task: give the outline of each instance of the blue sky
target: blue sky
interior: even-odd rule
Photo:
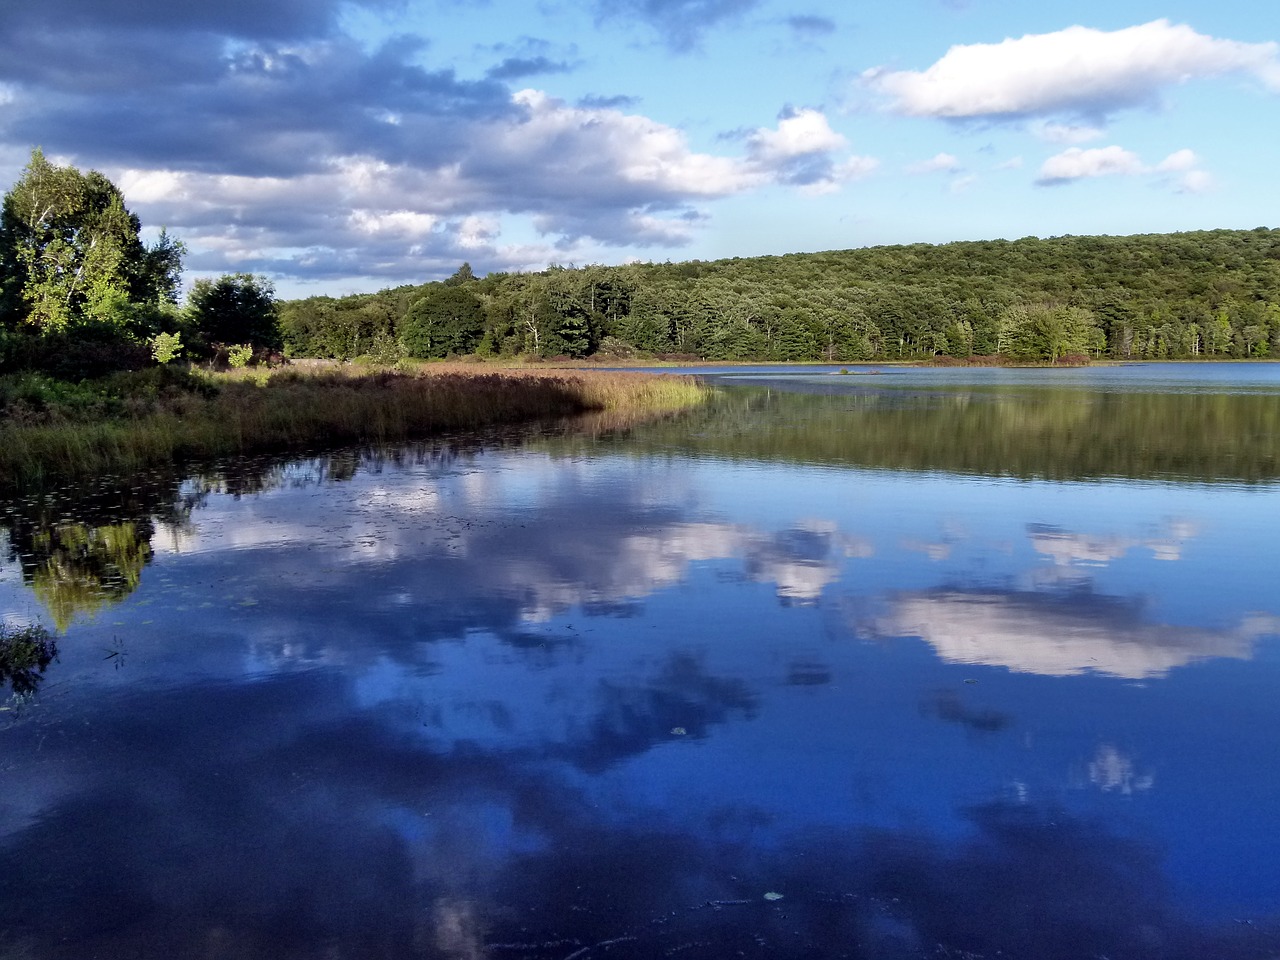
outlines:
[[[540,3],[417,0],[235,0],[190,6],[166,0],[46,0],[0,7],[0,183],[13,184],[35,144],[56,160],[106,172],[149,228],[166,227],[189,244],[188,276],[233,271],[265,272],[283,295],[340,294],[441,278],[466,259],[479,272],[642,260],[704,259],[926,241],[1277,226],[1280,145],[1280,10],[1256,0],[1119,0],[1052,5],[996,0],[921,0],[855,5],[818,0],[546,0]]]

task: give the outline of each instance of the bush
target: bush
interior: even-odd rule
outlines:
[[[181,355],[183,349],[180,334],[176,333],[159,333],[151,339],[152,357],[161,365],[167,364]]]
[[[230,366],[237,369],[245,367],[249,362],[253,355],[253,348],[251,344],[235,344],[227,346],[227,359]]]

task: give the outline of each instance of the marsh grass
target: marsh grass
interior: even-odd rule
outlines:
[[[622,423],[700,403],[709,391],[689,378],[597,371],[516,369],[488,370],[466,365],[434,365],[406,371],[353,371],[332,368],[303,372],[242,370],[199,376],[189,384],[153,386],[132,395],[118,388],[110,403],[7,408],[0,434],[0,486],[27,486],[61,478],[103,473],[126,473],[185,459],[293,449],[321,444],[384,443],[428,437],[432,434],[592,412],[609,413]]]

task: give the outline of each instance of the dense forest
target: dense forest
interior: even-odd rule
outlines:
[[[1013,361],[1059,361],[1065,358],[1196,359],[1280,357],[1280,230],[1260,228],[1126,237],[1077,237],[901,246],[702,262],[551,268],[541,273],[473,276],[467,264],[446,281],[342,298],[315,297],[281,303],[281,330],[286,349],[295,355],[345,358],[410,356],[427,358],[473,353],[485,356],[671,356],[713,360],[830,361],[911,360],[999,355]]]

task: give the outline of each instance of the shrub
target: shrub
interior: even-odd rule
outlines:
[[[253,355],[253,348],[251,344],[236,344],[227,346],[227,352],[228,362],[231,367],[237,369],[245,367],[249,362]]]
[[[158,364],[165,365],[180,356],[183,350],[180,333],[159,333],[150,340],[152,355]]]

